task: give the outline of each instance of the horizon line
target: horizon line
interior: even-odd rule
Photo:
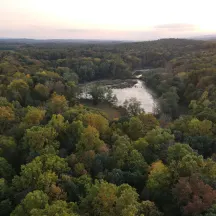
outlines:
[[[126,42],[137,42],[154,41],[166,39],[179,39],[194,40],[199,39],[197,40],[202,40],[203,37],[206,37],[208,40],[208,37],[215,37],[216,39],[216,35],[214,34],[210,35],[200,35],[192,37],[164,37],[151,39],[145,40],[137,40],[119,39],[96,39],[98,38],[93,39],[81,38],[44,38],[20,37],[0,37],[0,40],[26,40],[43,41],[55,41],[59,40],[64,41],[76,40],[85,41],[103,41]]]

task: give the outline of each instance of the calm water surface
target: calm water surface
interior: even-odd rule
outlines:
[[[124,101],[130,99],[131,97],[135,97],[137,100],[141,102],[141,105],[145,112],[153,112],[155,105],[156,107],[156,102],[153,97],[152,94],[147,88],[141,80],[139,80],[138,79],[137,84],[136,83],[133,87],[120,89],[112,89],[118,100],[118,105],[123,105]]]

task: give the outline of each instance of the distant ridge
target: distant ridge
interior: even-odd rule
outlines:
[[[15,43],[24,43],[29,44],[46,43],[71,43],[88,44],[111,44],[120,43],[131,42],[133,41],[119,40],[100,40],[94,39],[96,40],[86,39],[37,39],[19,38],[0,38],[0,42]]]
[[[209,35],[197,36],[190,39],[201,40],[208,40],[206,41],[211,40],[216,40],[216,34],[214,35]]]
[[[6,38],[0,37],[0,43],[3,44],[10,44],[8,43],[15,44],[28,44],[26,45],[35,44],[75,44],[79,45],[83,44],[113,44],[132,43],[136,43],[153,41],[168,40],[173,39],[180,40],[184,39],[185,40],[197,40],[212,41],[216,40],[216,34],[214,35],[207,35],[191,37],[179,38],[163,38],[151,40],[137,40],[139,41],[133,40],[114,40],[86,39],[41,39],[21,38]]]

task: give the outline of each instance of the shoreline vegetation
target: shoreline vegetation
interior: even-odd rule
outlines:
[[[106,86],[112,88],[129,88],[134,86],[137,82],[134,77],[130,79],[113,79],[99,80],[88,82],[86,82],[78,85],[81,87],[81,88],[92,84],[97,84]]]

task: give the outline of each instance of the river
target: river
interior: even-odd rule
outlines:
[[[137,83],[133,86],[129,88],[125,88],[119,89],[116,88],[112,89],[118,100],[117,105],[123,105],[124,101],[134,97],[141,103],[141,107],[148,113],[150,112],[151,113],[153,112],[156,105],[156,102],[152,95],[152,94],[147,88],[143,82],[144,81],[138,80],[137,79]]]
[[[101,84],[106,86],[106,85],[112,88],[113,92],[114,96],[115,94],[118,100],[117,105],[119,106],[123,105],[124,101],[134,97],[141,103],[141,107],[145,110],[146,113],[152,113],[157,103],[153,96],[152,92],[145,86],[144,82],[138,79],[134,80],[130,80],[136,84],[128,85],[131,87],[123,87],[122,89],[122,85],[118,84],[116,84],[116,80],[105,80],[101,81]],[[84,85],[83,86],[84,91],[80,96],[80,98],[87,99],[91,99],[91,95],[86,94],[86,89],[88,89],[88,86],[96,82],[91,82]],[[126,83],[123,80],[121,84]],[[121,86],[121,88],[119,87],[117,86]]]

